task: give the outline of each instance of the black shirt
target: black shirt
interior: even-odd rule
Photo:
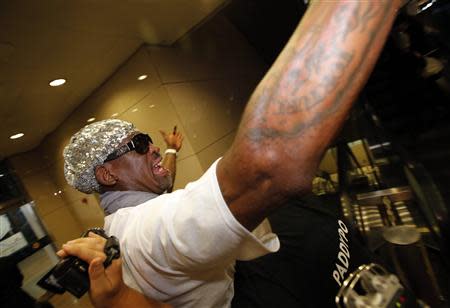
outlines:
[[[322,201],[319,197],[311,196],[297,200],[293,200],[269,217],[273,230],[278,236],[282,245],[279,251],[251,261],[237,262],[235,277],[235,295],[231,307],[335,307],[334,299],[343,280],[360,265],[371,263],[373,259],[368,250],[359,243],[353,235],[348,224],[338,215],[338,204],[330,204]]]

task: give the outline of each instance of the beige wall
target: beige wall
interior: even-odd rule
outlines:
[[[178,156],[178,167],[175,188],[179,188],[200,176],[212,162],[224,153],[231,143],[246,101],[266,68],[255,52],[236,29],[219,15],[169,48],[143,46],[80,106],[64,122],[59,128],[49,135],[35,151],[16,156],[12,160],[14,165],[23,170],[18,172],[31,196],[36,201],[39,212],[51,233],[55,235],[63,229],[65,234],[58,237],[58,241],[77,236],[82,229],[103,224],[103,214],[98,205],[98,196],[79,193],[65,183],[63,173],[62,150],[72,134],[85,125],[87,119],[94,117],[99,120],[115,117],[132,122],[141,130],[150,133],[155,143],[165,148],[158,129],[170,130],[175,124],[185,136],[184,145]],[[143,74],[149,75],[147,79],[138,82],[137,77]],[[54,195],[58,190],[63,193]]]
[[[12,157],[10,161],[16,173],[20,178],[28,193],[31,199],[35,201],[35,208],[44,225],[57,246],[58,247],[69,240],[79,236],[82,231],[82,225],[71,209],[65,202],[63,196],[63,192],[59,193],[59,189],[49,174],[49,167],[42,164],[42,156],[38,150],[34,150],[23,154]]]

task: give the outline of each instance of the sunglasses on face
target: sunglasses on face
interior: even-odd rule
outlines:
[[[140,133],[140,134],[135,135],[129,142],[124,145],[121,146],[113,152],[107,156],[107,157],[104,162],[106,162],[114,160],[127,153],[134,150],[135,151],[140,154],[145,154],[148,152],[149,148],[149,144],[153,144],[153,142],[149,135]]]

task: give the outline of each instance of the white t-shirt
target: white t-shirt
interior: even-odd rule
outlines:
[[[119,238],[122,252],[124,280],[126,284],[155,299],[163,301],[178,307],[229,307],[233,295],[233,280],[235,260],[249,260],[278,250],[280,245],[277,236],[271,232],[270,225],[266,220],[252,232],[244,228],[232,215],[221,194],[216,175],[217,160],[200,179],[173,193],[163,195],[134,207],[123,208],[105,218],[105,232]]]

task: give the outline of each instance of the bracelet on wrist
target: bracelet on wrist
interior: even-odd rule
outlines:
[[[178,153],[175,149],[168,148],[170,149],[166,149],[165,152],[165,154],[175,154],[176,157]]]

